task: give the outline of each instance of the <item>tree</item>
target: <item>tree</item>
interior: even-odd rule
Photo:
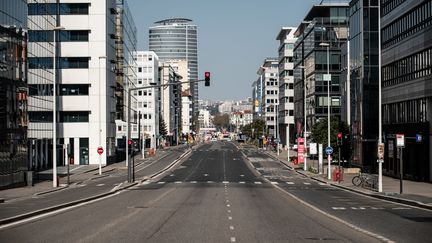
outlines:
[[[254,120],[253,123],[246,125],[242,128],[242,133],[250,137],[255,138],[261,138],[262,135],[265,130],[265,122],[262,120]]]
[[[317,143],[321,144],[325,147],[327,147],[328,143],[328,126],[327,119],[319,119],[313,126],[311,132],[311,140]],[[349,130],[347,125],[336,117],[332,117],[330,121],[331,121],[330,128],[330,143],[333,148],[337,148],[337,133],[340,132],[344,134],[348,134]]]
[[[168,132],[167,131],[166,123],[165,122],[162,116],[160,114],[159,119],[159,134],[164,138],[165,138]]]

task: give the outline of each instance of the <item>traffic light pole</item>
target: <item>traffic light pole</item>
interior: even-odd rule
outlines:
[[[127,120],[127,139],[131,139],[131,128],[130,123],[131,119],[131,95],[133,91],[148,89],[164,87],[179,85],[186,84],[190,84],[194,83],[205,82],[205,85],[208,86],[210,85],[210,73],[206,72],[206,79],[199,80],[195,80],[180,82],[171,83],[156,85],[150,85],[142,87],[140,87],[128,88],[128,94],[127,115],[128,113]],[[128,154],[129,148],[129,141],[126,141],[126,162],[128,169],[128,182],[134,182],[135,179],[133,166],[130,162],[129,153]],[[134,154],[132,152],[132,150],[130,154]]]

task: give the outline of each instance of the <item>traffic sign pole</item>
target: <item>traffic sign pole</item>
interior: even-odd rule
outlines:
[[[97,152],[99,155],[99,175],[102,175],[102,171],[101,160],[103,152],[104,152],[103,147],[102,148],[101,146],[97,148]]]
[[[328,179],[331,180],[331,161],[330,157],[333,152],[333,148],[329,146],[325,149],[325,151],[326,153],[328,157],[327,156],[328,160]]]

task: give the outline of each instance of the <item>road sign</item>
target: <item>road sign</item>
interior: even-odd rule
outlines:
[[[420,134],[416,134],[416,142],[422,142],[422,135]]]
[[[298,154],[298,163],[304,163],[305,153],[305,149],[304,138],[298,138],[298,152],[297,150]]]
[[[100,156],[104,151],[103,147],[99,147],[97,148],[97,152]]]
[[[325,151],[327,155],[331,155],[333,152],[333,148],[331,147],[326,147]]]
[[[318,152],[317,149],[317,143],[310,143],[310,154],[313,155],[319,154],[316,152]]]
[[[396,134],[396,146],[399,147],[405,147],[405,141],[404,134]]]
[[[378,160],[381,161],[384,159],[384,143],[379,143],[378,146]]]

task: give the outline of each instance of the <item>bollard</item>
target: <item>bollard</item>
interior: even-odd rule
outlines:
[[[57,176],[57,187],[59,187],[60,183],[60,176]]]

